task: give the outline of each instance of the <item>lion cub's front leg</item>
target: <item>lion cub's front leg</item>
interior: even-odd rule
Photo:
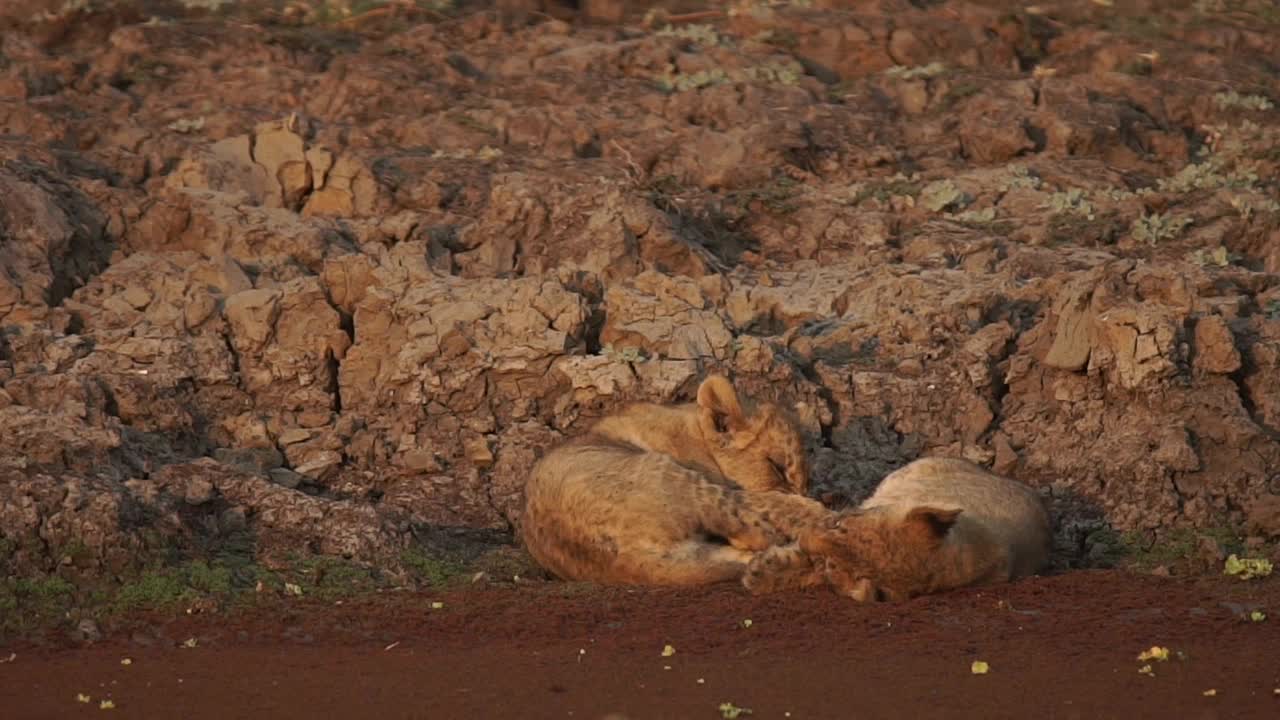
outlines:
[[[824,582],[823,568],[812,557],[793,542],[785,545],[777,545],[760,552],[750,561],[742,578],[742,584],[750,592],[756,595],[790,589],[798,589],[814,587]]]

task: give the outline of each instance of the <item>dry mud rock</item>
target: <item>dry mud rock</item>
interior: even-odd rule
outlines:
[[[1266,540],[1280,536],[1280,136],[1277,19],[1244,2],[1234,12],[1060,2],[998,9],[987,3],[741,4],[709,25],[644,26],[644,4],[586,3],[581,24],[571,10],[506,4],[500,13],[409,14],[406,7],[337,24],[244,1],[223,14],[121,3],[3,17],[0,36],[0,567],[122,574],[162,547],[248,532],[264,560],[301,550],[393,566],[421,528],[513,528],[525,473],[543,449],[629,399],[684,400],[707,371],[729,371],[747,392],[790,403],[813,444],[815,493],[831,503],[860,500],[885,473],[922,454],[960,454],[1043,489],[1057,508],[1062,562],[1086,562],[1090,532],[1222,527]]]

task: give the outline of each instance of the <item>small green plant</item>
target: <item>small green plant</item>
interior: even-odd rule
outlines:
[[[780,176],[761,186],[740,190],[732,191],[727,194],[727,199],[744,209],[752,203],[757,202],[770,212],[777,214],[785,214],[795,211],[798,206],[795,200],[801,193],[804,186],[787,176]]]
[[[1265,197],[1256,200],[1242,195],[1236,195],[1229,199],[1230,204],[1241,216],[1246,221],[1250,220],[1256,213],[1261,212],[1269,214],[1280,214],[1280,203],[1269,197]]]
[[[1080,215],[1089,220],[1093,220],[1095,215],[1094,207],[1086,198],[1084,190],[1078,188],[1074,188],[1063,192],[1056,192],[1052,194],[1044,206],[1058,213],[1066,213]]]
[[[1257,173],[1246,163],[1227,171],[1225,167],[1225,160],[1218,158],[1209,158],[1203,162],[1189,164],[1172,177],[1160,179],[1157,183],[1158,189],[1164,192],[1185,193],[1195,190],[1210,190],[1223,188],[1238,189],[1246,189],[1256,187],[1259,180]]]
[[[1269,320],[1280,320],[1280,299],[1273,299],[1269,301],[1265,307],[1265,312]]]
[[[1163,241],[1177,238],[1186,226],[1192,222],[1190,218],[1185,217],[1177,218],[1170,217],[1157,213],[1149,214],[1144,214],[1135,220],[1131,226],[1131,231],[1135,239],[1145,242],[1153,246]]]
[[[610,344],[605,344],[601,349],[601,354],[615,362],[621,362],[631,364],[645,362],[648,358],[644,353],[643,349],[635,347],[625,347],[620,349],[616,349]]]
[[[1150,194],[1150,188],[1142,188],[1136,191],[1130,191],[1124,188],[1108,187],[1097,191],[1100,198],[1114,202],[1124,202],[1132,199],[1140,195]]]
[[[994,221],[996,217],[996,211],[994,207],[988,207],[982,210],[968,210],[954,215],[954,219],[959,222],[976,225],[983,225],[988,224]]]
[[[1240,256],[1231,252],[1224,246],[1220,246],[1207,252],[1202,248],[1195,251],[1191,254],[1192,261],[1202,266],[1208,266],[1212,265],[1220,267],[1226,267],[1239,260]]]
[[[221,10],[234,4],[237,0],[180,0],[181,4],[188,9],[202,9],[216,12]]]
[[[949,179],[945,179],[932,182],[924,186],[920,193],[920,201],[924,207],[933,212],[938,212],[948,208],[957,208],[970,202],[968,196],[964,193]]]
[[[719,706],[719,711],[725,720],[734,720],[743,715],[749,715],[754,714],[752,710],[748,708],[739,707],[729,702],[722,702]]]
[[[434,151],[431,156],[434,159],[467,160],[477,160],[487,162],[504,156],[502,149],[492,147],[488,145],[485,145],[476,151],[469,148],[462,148],[450,151],[438,150]]]
[[[1009,165],[1007,179],[1002,184],[1000,189],[1002,193],[1006,193],[1014,189],[1038,189],[1042,183],[1040,178],[1029,170],[1026,166],[1018,164]]]
[[[1275,107],[1274,102],[1262,95],[1242,95],[1233,90],[1214,94],[1214,102],[1220,110],[1235,109],[1257,111],[1268,111]]]
[[[181,118],[170,123],[165,127],[168,129],[178,133],[187,134],[198,131],[204,128],[206,121],[204,116],[193,118]]]
[[[729,82],[730,78],[724,70],[717,68],[687,74],[674,72],[670,70],[654,79],[657,86],[665,92],[683,92],[721,84]]]
[[[745,69],[743,73],[746,79],[765,83],[787,85],[795,85],[803,74],[803,68],[797,64],[771,63],[764,65],[756,66]]]
[[[722,45],[724,41],[714,26],[703,24],[690,24],[674,27],[668,24],[656,32],[655,36],[676,38],[706,46]]]
[[[87,13],[95,9],[94,3],[90,0],[65,0],[57,10],[45,10],[37,13],[31,18],[35,21],[56,21],[64,19],[83,12]]]
[[[846,194],[849,198],[848,204],[857,205],[868,199],[874,199],[881,203],[885,203],[895,197],[909,197],[914,198],[920,194],[922,187],[921,183],[899,172],[894,176],[882,181],[867,183],[857,183],[849,187]]]
[[[672,66],[668,66],[663,74],[655,77],[653,82],[664,92],[681,92],[733,82],[759,82],[771,84],[795,85],[804,74],[804,68],[797,62],[774,62],[772,63],[727,71],[717,68],[689,73],[679,73]]]
[[[904,80],[925,79],[936,77],[946,72],[946,66],[939,62],[932,62],[926,65],[912,67],[897,65],[884,70],[885,77]]]

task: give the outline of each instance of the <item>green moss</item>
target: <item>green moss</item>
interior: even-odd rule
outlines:
[[[63,616],[73,603],[75,587],[66,579],[56,575],[23,578],[11,577],[0,580],[0,631],[16,631],[53,621]]]
[[[195,590],[187,585],[181,571],[176,569],[146,571],[139,578],[123,585],[116,593],[110,608],[118,613],[145,609],[163,609],[195,597]]]
[[[1117,533],[1110,529],[1103,529],[1090,534],[1085,542],[1090,545],[1099,544],[1108,549],[1094,554],[1094,560],[1102,560],[1104,564],[1127,566],[1144,571],[1149,571],[1159,567],[1172,567],[1194,565],[1202,567],[1204,560],[1200,548],[1201,540],[1205,538],[1213,540],[1224,553],[1239,553],[1244,546],[1243,538],[1229,527],[1223,525],[1197,529],[1182,528],[1165,531],[1154,535],[1136,531]]]
[[[373,590],[386,584],[381,575],[376,569],[345,559],[320,556],[303,559],[295,568],[282,574],[282,579],[287,583],[292,583],[298,586],[304,596],[312,596],[327,600],[340,599]]]
[[[441,587],[466,572],[466,566],[461,562],[451,557],[430,554],[421,548],[414,547],[407,550],[401,555],[401,561],[417,581],[431,587]]]

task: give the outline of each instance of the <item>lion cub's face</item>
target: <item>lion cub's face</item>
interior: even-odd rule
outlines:
[[[854,510],[841,514],[830,526],[805,533],[799,539],[800,547],[813,558],[819,567],[825,567],[826,580],[837,592],[860,602],[879,600],[901,601],[931,591],[936,567],[941,560],[939,551],[961,511],[919,506],[902,515],[887,509]]]
[[[758,403],[749,411],[744,409],[735,390],[725,377],[714,375],[705,380],[699,388],[697,398],[699,426],[722,473],[746,489],[754,491],[788,491],[803,494],[808,490],[809,467],[802,437],[796,424],[782,408],[771,403]]]

